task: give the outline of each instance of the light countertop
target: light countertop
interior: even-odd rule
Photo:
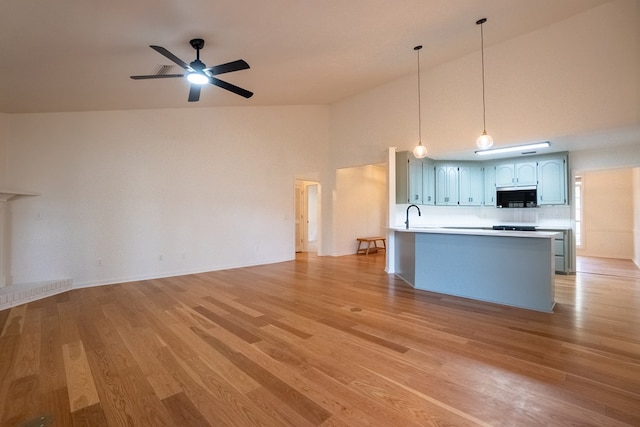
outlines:
[[[483,236],[508,237],[543,238],[555,238],[558,232],[548,231],[524,231],[502,230],[485,229],[481,228],[449,227],[427,226],[414,226],[407,229],[404,227],[392,227],[389,229],[396,232],[417,233],[440,234],[472,235]]]

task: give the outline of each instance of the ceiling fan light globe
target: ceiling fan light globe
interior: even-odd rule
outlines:
[[[415,147],[413,151],[414,156],[419,159],[426,157],[427,153],[427,147],[423,145],[421,143]]]
[[[187,75],[187,79],[190,83],[194,84],[203,85],[207,83],[209,83],[209,79],[205,74],[196,72],[192,72]]]
[[[478,149],[483,150],[490,148],[493,144],[493,138],[484,131],[477,139],[476,142]]]

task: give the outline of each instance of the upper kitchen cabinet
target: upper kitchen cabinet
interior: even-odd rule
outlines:
[[[436,197],[435,194],[435,166],[434,162],[426,158],[422,160],[422,185],[423,205],[434,205]]]
[[[396,203],[401,204],[437,205],[442,206],[464,205],[471,206],[497,206],[496,191],[514,186],[516,190],[537,189],[537,194],[532,200],[533,206],[567,204],[568,196],[568,183],[567,152],[527,157],[527,162],[520,159],[506,159],[489,162],[457,161],[436,161],[426,158],[417,160],[410,151],[396,152]]]
[[[416,159],[411,152],[396,152],[396,203],[401,204],[416,204],[433,205],[435,200],[434,165],[430,159]]]
[[[458,205],[459,197],[459,171],[457,166],[451,165],[441,164],[435,166],[435,179],[436,205]]]
[[[422,168],[421,161],[415,158],[411,152],[396,152],[396,203],[401,204],[411,203],[416,204],[422,204]]]
[[[521,162],[515,162],[512,161],[508,162],[500,163],[496,165],[496,187],[508,187],[529,186],[533,186],[537,185],[537,166],[535,161]]]
[[[487,165],[483,169],[484,187],[484,191],[483,206],[496,206],[496,167]]]
[[[461,165],[458,168],[459,190],[459,204],[469,206],[480,206],[483,202],[484,185],[483,174],[483,168],[477,165]]]
[[[561,157],[540,159],[537,163],[538,181],[537,194],[538,200],[537,205],[558,205],[567,204],[567,161],[566,155]]]

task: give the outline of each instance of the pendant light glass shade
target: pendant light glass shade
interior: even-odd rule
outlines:
[[[420,94],[421,90],[420,85],[420,62],[419,51],[423,46],[419,45],[413,48],[417,53],[418,75],[418,113],[419,135],[419,140],[418,145],[414,148],[413,153],[416,158],[420,159],[426,157],[427,153],[427,147],[422,144],[421,137],[421,98]]]
[[[493,138],[487,134],[486,127],[486,114],[485,91],[485,81],[484,58],[484,49],[483,24],[487,21],[486,17],[476,21],[476,25],[480,25],[481,31],[481,50],[482,72],[482,92],[483,114],[483,131],[481,135],[477,138],[476,143],[477,147],[481,150],[490,148],[493,144]]]
[[[419,144],[415,147],[413,151],[413,155],[418,159],[426,157],[427,153],[427,147],[425,147],[420,141]]]
[[[476,143],[478,149],[483,150],[490,148],[493,144],[493,139],[490,135],[486,134],[486,130],[477,138]]]

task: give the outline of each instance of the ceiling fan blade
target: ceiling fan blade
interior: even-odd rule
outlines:
[[[214,77],[211,77],[211,84],[215,85],[241,96],[247,98],[252,97],[254,93],[229,83],[218,79]]]
[[[135,80],[150,79],[167,78],[171,78],[184,77],[184,74],[158,74],[154,75],[142,75],[130,76],[130,78]]]
[[[150,45],[150,47],[159,53],[172,61],[186,70],[191,70],[191,69],[188,64],[179,58],[163,47],[154,45]]]
[[[246,69],[250,68],[249,64],[243,60],[238,60],[223,64],[222,64],[205,69],[207,71],[212,75],[217,75]]]
[[[201,85],[193,84],[190,87],[188,102],[195,102],[199,101],[200,93],[201,89]]]

